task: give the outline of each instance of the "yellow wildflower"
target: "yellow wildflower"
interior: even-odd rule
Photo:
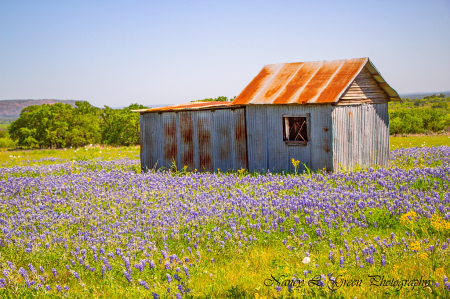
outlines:
[[[441,278],[444,276],[444,268],[437,268],[435,272],[436,273],[436,277]]]
[[[424,259],[428,257],[428,254],[427,253],[423,253],[418,256],[423,259]]]
[[[443,220],[442,217],[436,214],[435,213],[431,219],[431,224],[435,229],[439,231],[442,230],[450,230],[450,222]]]
[[[417,215],[414,211],[411,211],[405,214],[400,217],[400,222],[404,224],[408,224],[412,223]]]
[[[416,242],[410,244],[412,250],[414,250],[419,251],[420,249],[420,243],[418,241],[414,241]]]

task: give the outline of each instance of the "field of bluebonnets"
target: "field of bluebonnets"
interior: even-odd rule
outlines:
[[[151,171],[141,174],[138,150],[127,151],[115,149],[91,149],[50,151],[47,158],[31,152],[24,156],[10,155],[0,162],[0,298],[46,297],[107,298],[192,298],[201,297],[266,298],[330,297],[357,298],[404,297],[449,297],[450,247],[450,146],[428,147],[423,146],[391,151],[391,165],[386,168],[364,168],[334,173],[273,174],[249,174],[244,171],[233,173],[188,173],[181,171]]]

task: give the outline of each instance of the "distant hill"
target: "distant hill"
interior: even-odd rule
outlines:
[[[62,103],[69,104],[74,106],[76,101],[74,100],[59,100],[53,99],[25,100],[21,100],[0,100],[0,118],[9,119],[14,118],[18,118],[23,108],[33,105],[51,104],[58,103]]]
[[[410,93],[400,94],[401,99],[402,98],[409,99],[422,99],[426,96],[429,96],[435,94],[443,94],[447,97],[450,97],[450,91],[447,91],[443,92],[437,92],[419,93]]]

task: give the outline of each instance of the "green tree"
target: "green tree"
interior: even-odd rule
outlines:
[[[230,99],[224,96],[220,96],[216,98],[207,98],[199,100],[193,101],[190,102],[209,102],[214,101],[229,102],[233,101],[236,97],[230,98]]]
[[[103,143],[111,145],[132,145],[139,144],[139,138],[140,128],[139,121],[140,117],[139,113],[134,112],[130,110],[142,109],[147,108],[142,105],[136,104],[131,104],[130,106],[123,109],[113,109],[107,106],[102,111],[101,138]]]
[[[101,129],[100,125],[101,121],[100,109],[91,105],[85,101],[76,101],[74,110],[72,109],[71,117],[69,121],[69,129],[68,144],[75,147],[82,146],[88,144],[94,144],[101,143]]]

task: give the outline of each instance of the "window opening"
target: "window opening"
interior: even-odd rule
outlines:
[[[286,143],[295,144],[306,145],[309,140],[309,119],[308,114],[304,116],[283,116],[283,139]]]

